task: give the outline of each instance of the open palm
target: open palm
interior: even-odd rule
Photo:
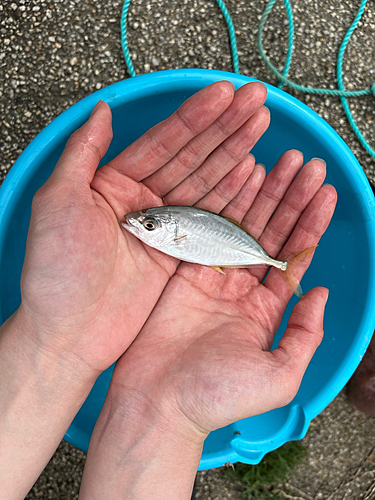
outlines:
[[[35,196],[22,278],[22,311],[36,327],[40,342],[50,350],[72,355],[99,372],[114,362],[132,342],[151,312],[170,277],[177,267],[177,261],[150,249],[123,230],[119,223],[127,212],[153,206],[177,202],[188,205],[198,202],[213,210],[221,210],[238,192],[251,174],[254,167],[254,158],[247,154],[268,127],[269,113],[263,106],[267,93],[263,85],[256,83],[246,85],[236,92],[230,82],[216,82],[186,101],[176,113],[150,130],[108,164],[96,170],[112,139],[111,113],[108,104],[99,103],[89,121],[71,137],[51,177]]]
[[[206,267],[183,263],[169,282],[154,311],[134,343],[118,362],[113,377],[113,386],[109,394],[118,398],[141,394],[157,408],[168,400],[167,406],[181,413],[197,428],[205,433],[239,419],[251,416],[286,404],[295,396],[305,370],[323,336],[323,317],[328,291],[319,287],[312,290],[295,306],[286,331],[277,349],[270,352],[273,340],[292,292],[279,271],[272,268],[264,281],[265,267],[226,270],[224,275]],[[248,182],[222,213],[239,221],[254,235],[271,255],[283,259],[317,243],[327,227],[332,216],[336,201],[336,192],[331,185],[322,186],[325,176],[325,164],[318,160],[312,160],[304,166],[296,178],[304,160],[299,152],[291,151],[284,154],[262,185]],[[296,264],[294,271],[300,280],[312,259],[312,253]]]

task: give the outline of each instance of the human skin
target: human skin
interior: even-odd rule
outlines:
[[[127,212],[157,205],[179,203],[193,205],[199,202],[214,211],[220,211],[235,197],[254,172],[263,172],[262,167],[254,168],[254,158],[248,153],[269,125],[269,111],[263,106],[266,96],[265,86],[252,82],[236,92],[230,82],[217,82],[192,97],[171,117],[154,127],[108,164],[97,170],[98,163],[107,150],[112,139],[111,112],[107,104],[100,101],[88,122],[71,137],[51,176],[34,197],[21,284],[22,304],[0,329],[0,471],[2,496],[8,499],[24,498],[50,458],[100,373],[114,362],[131,344],[150,314],[178,264],[176,260],[147,247],[123,230],[119,222]]]
[[[292,292],[279,270],[271,269],[262,285],[267,270],[263,267],[226,270],[223,275],[207,267],[182,263],[168,284],[157,305],[135,341],[117,363],[106,399],[91,440],[80,493],[80,500],[104,498],[134,500],[158,499],[169,500],[190,498],[204,440],[209,432],[239,420],[288,404],[295,396],[306,368],[323,336],[323,319],[328,290],[321,287],[313,288],[296,304],[278,348],[271,351],[272,342]],[[299,152],[291,151],[284,154],[263,183],[248,183],[222,213],[242,223],[272,256],[282,259],[318,244],[331,219],[336,203],[336,190],[331,186],[323,184],[327,168],[321,160],[313,159],[302,168],[303,158]],[[313,256],[313,250],[295,264],[294,273],[301,279]]]

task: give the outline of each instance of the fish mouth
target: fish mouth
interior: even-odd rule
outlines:
[[[122,225],[127,228],[137,228],[137,221],[135,219],[127,218],[123,221],[122,220]]]

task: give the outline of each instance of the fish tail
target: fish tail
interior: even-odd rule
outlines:
[[[314,245],[305,249],[301,251],[296,254],[291,255],[287,260],[287,266],[284,275],[286,281],[289,286],[292,290],[294,294],[298,296],[299,298],[303,298],[303,292],[301,287],[300,282],[296,276],[294,271],[299,262],[303,260],[311,253],[315,250],[318,245]]]

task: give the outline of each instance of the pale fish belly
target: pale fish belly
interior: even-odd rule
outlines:
[[[258,264],[267,264],[271,265],[275,262],[253,238],[244,231],[228,221],[221,219],[218,223],[214,222],[206,225],[197,224],[196,217],[180,217],[176,241],[167,246],[163,246],[162,251],[181,260],[213,267],[228,266],[234,266],[239,267]]]

